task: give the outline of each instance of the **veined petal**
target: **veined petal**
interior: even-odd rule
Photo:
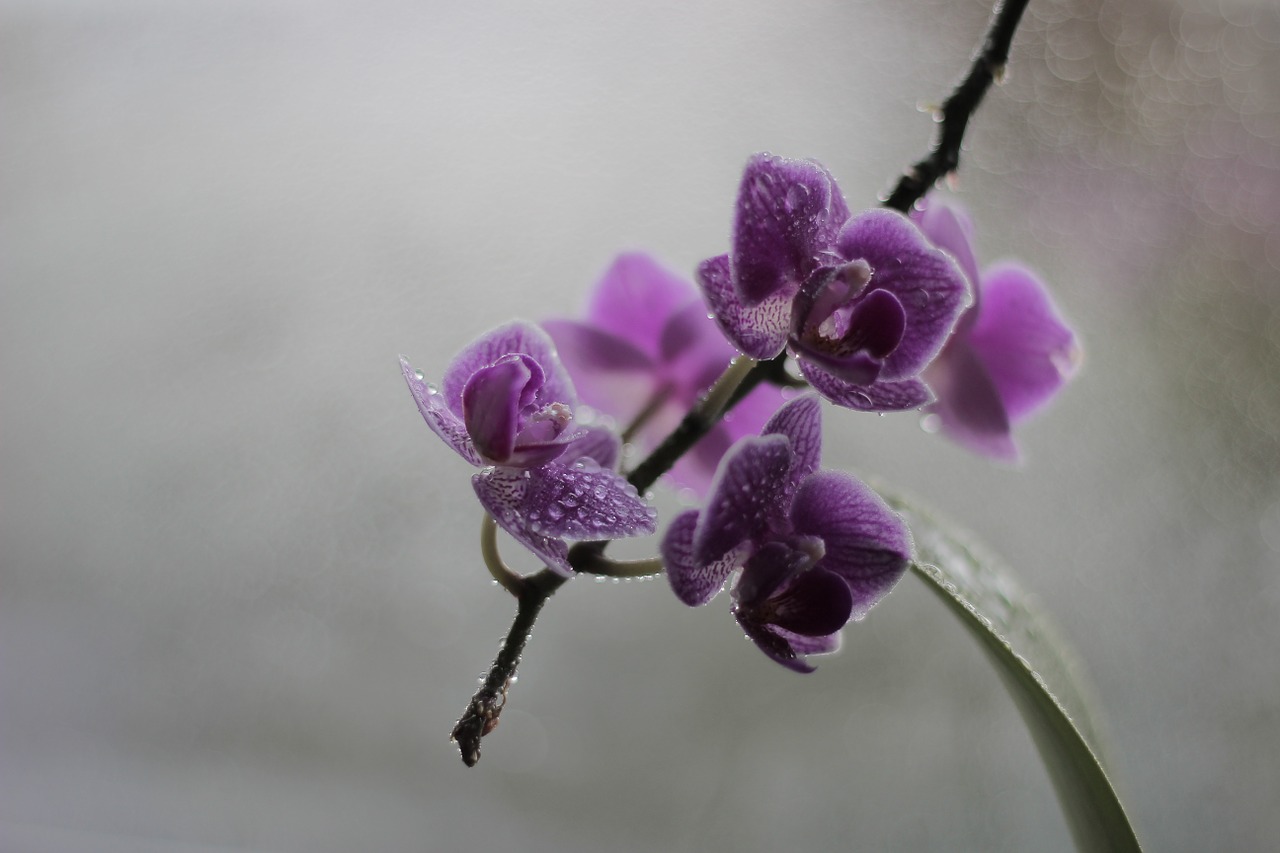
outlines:
[[[869,385],[859,385],[848,382],[823,370],[821,366],[799,359],[801,373],[814,389],[834,404],[855,410],[881,412],[900,411],[918,408],[932,401],[933,396],[924,382],[917,379],[894,381],[878,380]]]
[[[568,561],[568,546],[560,539],[542,534],[531,528],[523,511],[529,484],[531,472],[507,468],[490,468],[472,476],[473,487],[481,503],[499,525],[555,572],[569,578],[574,572]]]
[[[452,361],[446,370],[442,389],[446,405],[457,415],[463,416],[462,397],[463,389],[473,374],[509,354],[524,354],[536,361],[544,375],[543,382],[530,403],[537,409],[558,402],[574,408],[578,400],[572,381],[557,355],[554,343],[542,329],[527,321],[516,321],[492,330],[464,348]]]
[[[787,477],[793,458],[789,440],[783,435],[743,438],[726,454],[717,471],[706,508],[702,513],[693,539],[693,561],[702,565],[710,564],[745,542],[761,543],[770,533],[786,526]]]
[[[799,285],[789,285],[772,294],[752,307],[747,307],[735,292],[730,275],[728,255],[722,255],[703,261],[697,271],[697,278],[712,313],[731,343],[749,357],[764,360],[778,355],[785,347],[791,322],[792,302]]]
[[[656,529],[656,511],[640,498],[635,488],[614,471],[600,467],[588,461],[580,460],[570,465],[552,464],[529,472],[518,511],[525,525],[534,532],[549,537],[579,540],[603,540],[650,534]]]
[[[852,619],[859,619],[895,585],[905,571],[913,553],[911,538],[904,522],[868,487],[850,475],[833,471],[822,471],[807,479],[797,493],[791,509],[791,517],[795,530],[799,533],[820,537],[825,545],[825,554],[817,566],[837,574],[848,584],[853,596]]]
[[[619,255],[597,283],[590,299],[587,315],[590,324],[627,342],[652,360],[658,359],[660,341],[664,325],[669,317],[696,295],[691,281],[668,270],[645,253],[625,253]]]
[[[720,559],[709,563],[699,563],[693,559],[693,537],[699,514],[698,510],[688,510],[676,516],[669,524],[662,541],[661,550],[668,580],[677,598],[686,605],[697,606],[705,604],[717,595],[734,569],[741,554],[738,550],[731,551]]]
[[[442,394],[423,380],[419,373],[411,367],[410,363],[402,356],[400,360],[403,374],[419,410],[430,429],[471,465],[480,466],[484,464],[468,434],[464,422],[445,405]]]
[[[885,290],[897,297],[905,314],[905,329],[900,344],[886,357],[880,379],[888,381],[907,379],[916,375],[937,355],[970,299],[969,286],[961,270],[950,256],[931,245],[907,218],[893,211],[880,209],[864,212],[847,223],[838,237],[838,252],[847,260],[866,260],[872,268],[872,277],[868,287]]]
[[[821,405],[816,395],[805,394],[790,401],[777,410],[761,431],[763,435],[775,434],[784,435],[789,439],[793,457],[792,465],[788,477],[790,489],[795,490],[804,479],[818,470],[821,451]]]
[[[1030,271],[1018,264],[1004,263],[988,269],[982,279],[983,302],[982,309],[969,333],[968,341],[983,362],[999,394],[1011,421],[1017,422],[1048,402],[1078,368],[1080,357],[1074,335],[1056,310],[1043,283]]]
[[[810,161],[791,160],[767,154],[756,154],[748,161],[739,187],[733,233],[732,256],[733,279],[737,294],[745,306],[754,306],[804,280],[812,270],[818,256],[830,249],[836,234],[848,215],[848,210],[834,180],[822,166]]]

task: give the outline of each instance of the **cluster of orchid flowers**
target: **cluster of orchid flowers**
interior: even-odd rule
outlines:
[[[821,469],[821,401],[867,413],[922,409],[942,433],[973,450],[1004,461],[1018,458],[1011,428],[1049,400],[1072,374],[1079,357],[1075,341],[1036,275],[1015,262],[977,270],[968,219],[952,207],[931,200],[907,216],[881,208],[853,215],[829,172],[816,163],[760,154],[748,161],[738,193],[730,252],[706,260],[696,269],[697,288],[642,254],[622,255],[595,288],[585,321],[512,322],[481,337],[452,359],[439,390],[402,359],[404,375],[427,425],[478,471],[471,479],[476,495],[493,520],[555,573],[572,577],[568,542],[596,542],[655,533],[657,514],[619,469],[624,441],[651,451],[701,404],[731,361],[750,364],[789,355],[812,391],[788,400],[779,386],[763,382],[733,399],[732,417],[718,418],[673,466],[668,477],[703,501],[667,523],[659,550],[675,596],[691,607],[710,602],[734,575],[732,613],[749,638],[771,659],[795,671],[812,671],[806,656],[835,651],[846,623],[860,619],[894,587],[914,556],[907,526],[874,491],[849,474]],[[581,404],[613,420],[575,420]],[[609,423],[629,424],[620,434]]]

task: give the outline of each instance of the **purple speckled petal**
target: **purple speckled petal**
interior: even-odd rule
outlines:
[[[657,359],[659,343],[666,320],[682,306],[697,295],[691,282],[663,267],[648,255],[641,253],[626,253],[618,256],[599,281],[590,299],[587,315],[588,323],[629,343],[652,359]]]
[[[592,425],[580,429],[579,434],[564,450],[561,461],[570,464],[584,458],[590,459],[602,468],[616,470],[621,453],[621,441],[616,432],[605,427]]]
[[[845,381],[822,370],[819,366],[800,360],[799,364],[802,374],[814,389],[831,402],[842,407],[863,411],[883,412],[908,410],[918,408],[932,401],[933,396],[921,380],[911,379],[889,382],[880,379],[869,385],[856,385]]]
[[[661,552],[665,564],[668,581],[678,599],[689,606],[699,606],[705,604],[717,595],[736,566],[742,552],[734,550],[720,559],[707,564],[698,563],[693,558],[693,538],[699,515],[698,510],[686,510],[671,521],[663,537]]]
[[[851,476],[841,472],[822,471],[807,479],[797,493],[791,509],[792,521],[797,532],[823,538],[826,553],[817,566],[840,575],[849,586],[853,596],[853,619],[859,619],[895,585],[905,571],[913,552],[910,535],[904,522],[867,486]]]
[[[614,471],[581,460],[570,465],[552,464],[530,472],[521,495],[519,513],[525,525],[534,532],[549,537],[579,540],[600,540],[651,534],[656,528],[656,511],[641,499],[632,485]]]
[[[972,245],[973,226],[969,217],[960,207],[929,197],[919,207],[911,212],[910,217],[930,242],[953,257],[970,283],[976,305],[979,277],[978,268]]]
[[[804,280],[813,269],[818,257],[830,250],[836,234],[849,213],[833,178],[822,166],[814,162],[791,160],[766,154],[756,154],[749,160],[740,182],[733,233],[732,261],[736,292],[745,306],[754,306]]]
[[[475,372],[510,354],[523,354],[531,357],[540,366],[545,378],[531,402],[537,409],[558,402],[573,408],[577,402],[577,396],[572,382],[557,355],[553,341],[541,328],[524,321],[515,321],[490,331],[463,349],[452,361],[446,370],[442,389],[446,405],[458,416],[463,416],[462,392],[470,378]]]
[[[723,458],[711,488],[711,494],[694,535],[693,560],[704,565],[716,561],[746,541],[762,542],[786,516],[787,477],[793,458],[789,440],[781,435],[742,438]]]
[[[699,265],[696,276],[712,313],[731,343],[750,358],[765,359],[774,357],[784,349],[791,324],[792,301],[799,285],[786,286],[750,309],[743,304],[734,290],[730,276],[728,256],[723,255],[706,260]]]
[[[486,460],[495,464],[503,464],[510,460],[520,425],[520,413],[526,399],[532,399],[541,372],[535,377],[536,363],[530,363],[529,356],[509,355],[474,372],[463,387],[462,398],[463,420],[479,454]]]
[[[899,345],[886,359],[880,377],[884,381],[907,379],[918,374],[938,353],[970,299],[969,287],[961,270],[950,256],[932,246],[906,217],[890,210],[871,210],[858,215],[843,228],[838,238],[838,251],[847,260],[863,259],[870,264],[873,271],[869,287],[886,290],[898,298],[905,313],[905,333]]]
[[[969,343],[984,363],[1012,421],[1016,423],[1049,401],[1078,368],[1080,356],[1073,333],[1061,318],[1051,300],[1044,284],[1026,268],[1011,262],[987,269],[982,280],[983,301],[982,310],[969,333]]]
[[[432,386],[425,382],[417,371],[413,369],[408,361],[402,356],[400,360],[402,372],[421,414],[432,431],[470,464],[481,467],[484,463],[473,444],[460,417],[448,409],[443,400],[443,396]]]
[[[965,339],[953,339],[938,358],[926,370],[924,376],[938,398],[929,408],[930,413],[938,416],[941,431],[954,441],[978,453],[1007,461],[1015,461],[1018,457],[1017,448],[1012,438],[1009,418],[997,390],[982,361]]]
[[[763,435],[776,434],[785,435],[789,440],[794,459],[788,476],[788,491],[794,491],[804,479],[818,470],[821,451],[821,405],[817,396],[812,394],[806,394],[792,400],[778,409],[761,430]]]
[[[507,468],[490,468],[472,476],[473,487],[481,503],[499,525],[555,572],[569,578],[575,573],[568,561],[568,546],[561,540],[537,532],[530,528],[523,514],[523,508],[531,472]]]

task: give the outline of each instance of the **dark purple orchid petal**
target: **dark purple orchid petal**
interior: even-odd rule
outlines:
[[[769,599],[770,623],[789,632],[803,636],[826,636],[840,630],[849,621],[853,607],[853,597],[849,586],[842,578],[831,572],[818,568],[800,574]]]
[[[859,619],[895,585],[905,571],[913,553],[911,538],[904,522],[870,488],[851,476],[840,472],[822,471],[807,479],[797,493],[791,508],[791,518],[796,532],[821,537],[826,552],[818,566],[843,578],[853,595],[853,619]]]
[[[863,411],[883,412],[908,410],[918,408],[932,401],[933,397],[925,383],[915,378],[890,382],[878,380],[869,385],[859,385],[847,382],[825,371],[817,365],[799,359],[801,373],[814,389],[831,402],[842,407]]]
[[[779,435],[743,438],[726,454],[719,467],[711,488],[711,495],[694,534],[693,557],[695,563],[704,565],[716,561],[745,542],[761,543],[773,532],[786,525],[787,475],[794,459],[789,440]]]
[[[752,307],[748,307],[742,302],[733,288],[727,254],[703,261],[698,267],[697,278],[712,314],[731,343],[749,357],[763,360],[776,356],[785,348],[791,324],[792,304],[798,285],[787,286]]]
[[[656,527],[656,511],[640,498],[635,488],[614,471],[600,467],[589,461],[580,460],[570,465],[551,464],[530,472],[520,497],[519,514],[528,529],[544,536],[579,540],[603,540],[651,534]]]
[[[960,207],[928,197],[919,207],[911,212],[910,217],[932,244],[951,255],[967,278],[975,301],[974,308],[978,306],[979,271],[972,245],[973,225],[967,214]]]
[[[855,303],[848,321],[848,329],[840,343],[845,348],[857,347],[878,359],[884,359],[891,355],[901,343],[906,329],[906,313],[899,299],[893,294],[883,289],[874,289]]]
[[[803,658],[793,642],[792,635],[770,624],[753,621],[748,614],[746,616],[735,607],[733,613],[740,626],[756,646],[772,660],[793,671],[804,674],[812,673],[816,669]]]
[[[538,367],[527,355],[508,355],[474,372],[465,384],[462,394],[462,412],[467,431],[480,455],[491,464],[505,464],[510,460],[520,425],[521,410],[536,392],[534,370]]]
[[[778,434],[788,437],[793,457],[792,465],[788,475],[788,491],[793,491],[807,477],[819,469],[821,449],[821,405],[816,395],[805,394],[790,401],[777,410],[763,428],[762,435]]]
[[[860,387],[867,386],[876,381],[883,368],[884,361],[865,352],[855,351],[846,355],[838,355],[820,348],[811,346],[806,341],[796,341],[792,343],[793,352],[798,360],[824,372],[845,383]]]
[[[999,394],[1011,421],[1017,422],[1049,401],[1078,368],[1080,358],[1074,334],[1061,318],[1050,298],[1046,287],[1033,273],[1018,264],[1004,263],[988,269],[982,279],[983,307],[968,336],[969,344],[982,360]]]
[[[476,450],[461,418],[449,409],[437,389],[424,381],[420,373],[412,368],[406,358],[400,357],[402,372],[421,414],[431,430],[464,459],[475,467],[485,464]]]
[[[452,361],[445,372],[442,391],[446,405],[458,416],[463,416],[462,392],[472,375],[482,368],[493,364],[506,355],[522,354],[531,357],[543,372],[543,380],[529,404],[538,409],[557,402],[573,408],[578,403],[573,384],[558,357],[552,340],[543,330],[528,322],[516,321],[494,329],[464,348]]]
[[[565,448],[562,461],[568,464],[584,458],[590,459],[603,468],[616,471],[621,454],[621,442],[616,432],[605,427],[593,425],[581,428],[577,437]]]
[[[736,292],[743,306],[753,307],[807,278],[816,265],[817,258],[829,250],[840,227],[848,216],[848,210],[834,180],[822,166],[814,162],[791,160],[766,154],[756,154],[747,162],[739,188],[733,234],[732,256],[733,278]]]
[[[597,284],[591,297],[587,313],[588,323],[627,342],[654,361],[659,357],[658,346],[667,320],[694,295],[691,285],[685,278],[667,270],[645,253],[627,253],[619,255]]]
[[[717,595],[736,566],[741,553],[737,550],[732,551],[720,559],[706,564],[696,562],[693,558],[693,538],[699,515],[698,510],[688,510],[676,516],[669,524],[663,538],[661,550],[668,580],[677,598],[686,605],[697,606],[705,604]]]
[[[938,398],[927,410],[938,417],[940,430],[954,441],[981,454],[1007,461],[1016,461],[1019,453],[1011,435],[1011,424],[1002,400],[982,360],[964,338],[954,338],[923,374]]]
[[[873,269],[870,287],[887,291],[898,299],[905,314],[905,331],[899,343],[887,357],[880,378],[888,382],[914,377],[937,355],[969,300],[969,286],[961,270],[950,256],[932,246],[907,218],[895,212],[881,209],[864,212],[848,222],[839,235],[837,248],[841,256],[849,260],[864,259]]]
[[[482,505],[502,528],[555,572],[569,578],[574,572],[568,561],[568,546],[561,540],[535,531],[529,525],[524,513],[525,500],[532,472],[508,468],[490,468],[472,476],[473,487]]]

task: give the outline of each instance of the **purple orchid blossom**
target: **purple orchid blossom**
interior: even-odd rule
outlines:
[[[920,407],[933,398],[919,375],[942,347],[969,299],[965,278],[951,258],[928,243],[908,218],[889,210],[871,210],[853,217],[832,176],[820,164],[759,154],[749,159],[740,185],[730,253],[703,261],[697,276],[710,307],[730,341],[745,354],[756,359],[774,358],[786,348],[797,358],[802,374],[820,394],[839,406],[868,411],[894,411]]]
[[[606,428],[575,425],[572,412],[578,401],[574,387],[548,336],[534,324],[516,321],[490,332],[460,351],[446,370],[442,390],[427,384],[402,356],[401,367],[414,399],[429,427],[468,463],[484,469],[471,478],[477,497],[496,522],[555,571],[567,577],[572,575],[565,539],[609,539],[653,533],[657,513],[640,499],[635,489],[613,470],[619,458],[620,440]]]
[[[968,217],[954,206],[931,200],[911,215],[932,244],[952,255],[974,286],[975,302],[960,319],[949,341],[924,374],[937,399],[927,410],[942,433],[968,449],[1010,463],[1021,457],[1012,435],[1012,427],[1048,403],[1075,373],[1081,360],[1074,332],[1063,321],[1049,295],[1047,287],[1032,271],[1015,262],[1000,262],[979,273],[972,246],[972,224]]]
[[[576,385],[584,403],[625,425],[643,419],[634,437],[643,451],[651,451],[674,429],[737,354],[718,329],[693,283],[663,268],[647,254],[629,253],[618,256],[600,279],[589,300],[585,321],[551,320],[543,323]],[[778,388],[762,384],[741,400],[726,419],[720,421],[676,463],[669,475],[674,482],[704,497],[719,460],[737,438],[755,434],[783,401]]]
[[[712,600],[733,572],[742,569],[733,593],[733,614],[745,632],[767,656],[795,672],[813,671],[804,655],[834,652],[840,645],[840,630],[848,621],[861,619],[899,580],[912,557],[912,542],[905,524],[872,490],[848,474],[819,470],[821,437],[820,402],[812,393],[788,402],[766,425],[761,436],[741,439],[721,461],[706,509],[682,512],[670,523],[661,548],[671,588],[682,602],[694,607]]]

